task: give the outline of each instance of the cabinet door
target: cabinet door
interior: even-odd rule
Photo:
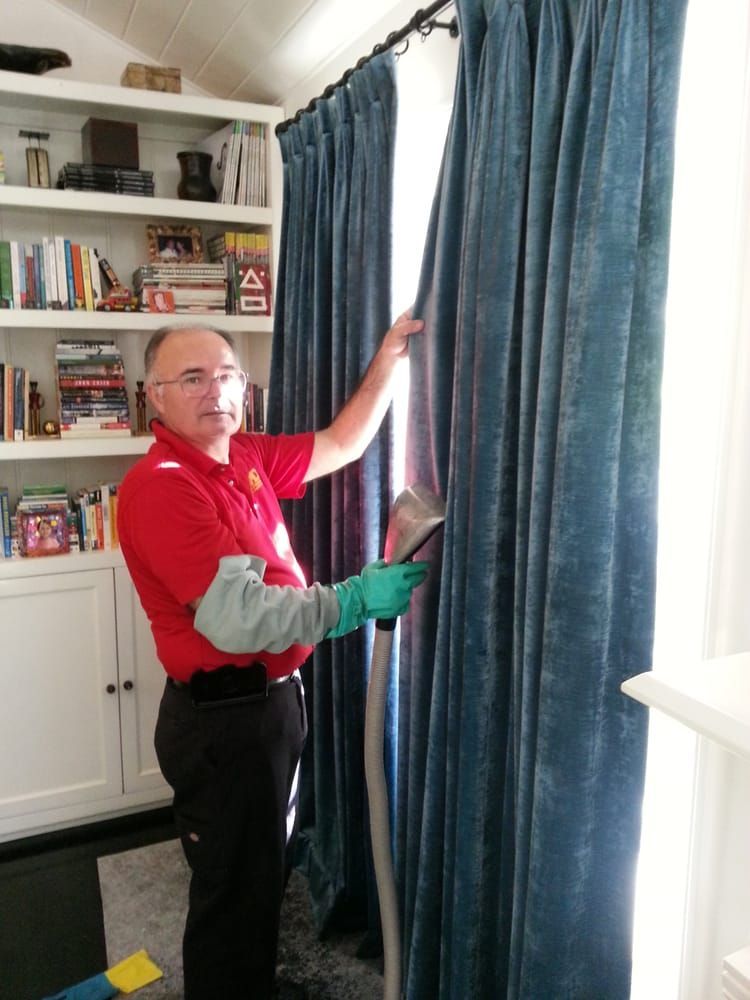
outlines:
[[[118,567],[114,569],[116,593],[122,740],[122,752],[124,787],[126,793],[167,786],[160,772],[153,745],[155,724],[166,675],[156,656],[154,642],[148,620],[141,606],[126,568]]]
[[[23,816],[45,810],[57,810],[121,794],[120,733],[117,691],[117,658],[113,582],[111,569],[0,580],[0,657],[2,661],[2,695],[0,699],[0,834],[24,826]]]

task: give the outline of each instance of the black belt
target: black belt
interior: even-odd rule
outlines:
[[[227,665],[209,671],[199,670],[192,675],[189,682],[184,682],[168,676],[168,684],[175,689],[189,692],[194,705],[200,709],[225,705],[265,700],[271,691],[287,684],[299,675],[297,671],[277,678],[268,678],[265,664],[258,661],[246,667]]]

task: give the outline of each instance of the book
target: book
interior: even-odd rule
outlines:
[[[82,281],[84,297],[84,305],[86,310],[93,311],[94,307],[94,302],[89,249],[87,246],[81,246]]]
[[[74,309],[85,309],[85,298],[83,282],[83,274],[80,244],[71,243],[71,254],[73,275],[74,297]]]
[[[96,248],[90,248],[90,275],[94,304],[94,309],[99,301],[103,299],[102,277],[100,265],[100,259]]]
[[[72,242],[68,239],[64,239],[65,269],[67,285],[67,291],[68,309],[71,310],[75,309],[75,285],[73,271]]]
[[[22,287],[20,265],[20,244],[16,241],[10,241],[12,281],[13,293],[13,304],[14,308],[22,308],[25,304],[25,284]]]
[[[270,279],[268,269],[261,265],[241,263],[234,266],[234,293],[236,306],[234,311],[238,314],[250,314],[271,315],[271,298]]]
[[[210,135],[201,140],[197,145],[198,149],[211,155],[212,159],[210,173],[210,179],[220,198],[225,179],[230,144],[234,128],[234,122],[230,122]]]
[[[57,297],[63,310],[71,308],[69,299],[67,277],[65,250],[65,239],[61,236],[55,236],[53,241],[56,265],[57,289]]]
[[[12,544],[10,518],[10,507],[9,490],[7,486],[0,486],[0,527],[2,531],[2,553],[5,558],[10,558],[12,554]]]
[[[36,285],[36,278],[34,268],[34,263],[33,244],[24,244],[24,264],[27,293],[25,306],[28,308],[37,308],[37,297],[38,293]]]
[[[13,293],[11,251],[10,241],[0,241],[0,308],[12,308],[14,303]]]
[[[54,504],[68,505],[69,501],[66,486],[62,483],[52,483],[48,484],[41,484],[23,485],[22,494],[18,501],[17,507],[21,507],[34,504],[41,504],[45,505]]]
[[[235,204],[239,167],[239,160],[242,131],[242,122],[237,120],[232,123],[232,134],[228,146],[227,162],[223,185],[221,191],[220,202],[227,204]]]
[[[15,384],[14,377],[14,370],[13,366],[6,363],[4,367],[3,407],[4,411],[4,432],[3,439],[6,441],[12,441],[14,437],[14,388]]]

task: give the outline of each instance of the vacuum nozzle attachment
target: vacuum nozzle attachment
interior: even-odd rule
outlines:
[[[446,506],[444,501],[421,484],[417,483],[403,490],[395,500],[389,519],[384,546],[384,558],[386,562],[392,564],[404,562],[410,558],[444,522],[446,514]]]

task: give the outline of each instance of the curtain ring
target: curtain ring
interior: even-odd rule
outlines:
[[[405,40],[403,49],[399,50],[401,51],[394,50],[394,55],[396,59],[403,55],[408,51],[409,45],[409,40],[408,36]]]

